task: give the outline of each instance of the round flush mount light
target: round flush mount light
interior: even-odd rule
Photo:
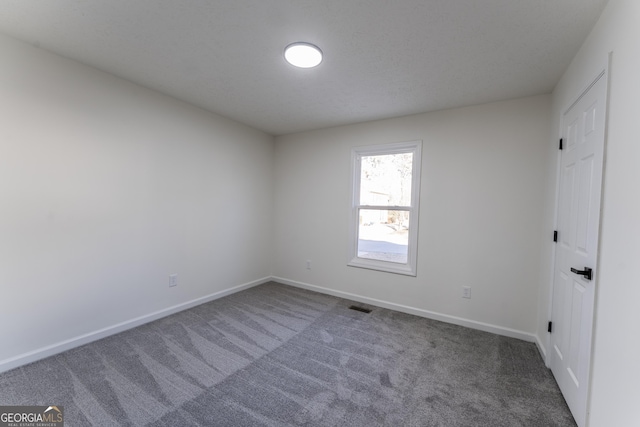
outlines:
[[[319,65],[322,61],[322,51],[316,46],[312,44],[304,42],[297,42],[289,45],[285,48],[284,55],[288,63],[300,68],[311,68]]]

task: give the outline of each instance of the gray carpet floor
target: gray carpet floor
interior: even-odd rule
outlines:
[[[320,426],[575,426],[574,421],[550,372],[545,366],[534,344],[328,296],[271,282],[194,308],[8,372],[0,374],[0,405],[64,405],[66,426]],[[369,314],[348,309],[353,304],[373,309]]]

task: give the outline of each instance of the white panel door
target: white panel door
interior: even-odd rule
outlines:
[[[556,252],[553,291],[551,349],[551,369],[578,425],[584,426],[587,413],[587,394],[588,390],[596,275],[605,128],[607,79],[604,73],[563,116],[563,150],[561,154],[561,165],[558,207],[558,240]]]

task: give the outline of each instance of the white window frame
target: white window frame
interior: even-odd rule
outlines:
[[[352,183],[351,208],[349,234],[349,255],[348,266],[363,268],[412,276],[417,276],[418,229],[420,184],[421,159],[422,140],[407,142],[382,144],[378,145],[357,147],[352,149]],[[412,173],[411,206],[381,206],[361,205],[360,190],[361,161],[362,157],[394,154],[413,153]],[[362,209],[398,210],[409,212],[410,218],[408,241],[407,264],[358,257],[359,211]]]

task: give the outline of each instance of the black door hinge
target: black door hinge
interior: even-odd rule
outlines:
[[[561,138],[559,142],[559,150],[563,150],[563,139]]]
[[[552,323],[550,320],[548,323],[548,332],[551,333],[552,333]]]
[[[558,241],[558,232],[557,230],[553,232],[553,241],[556,242]]]

